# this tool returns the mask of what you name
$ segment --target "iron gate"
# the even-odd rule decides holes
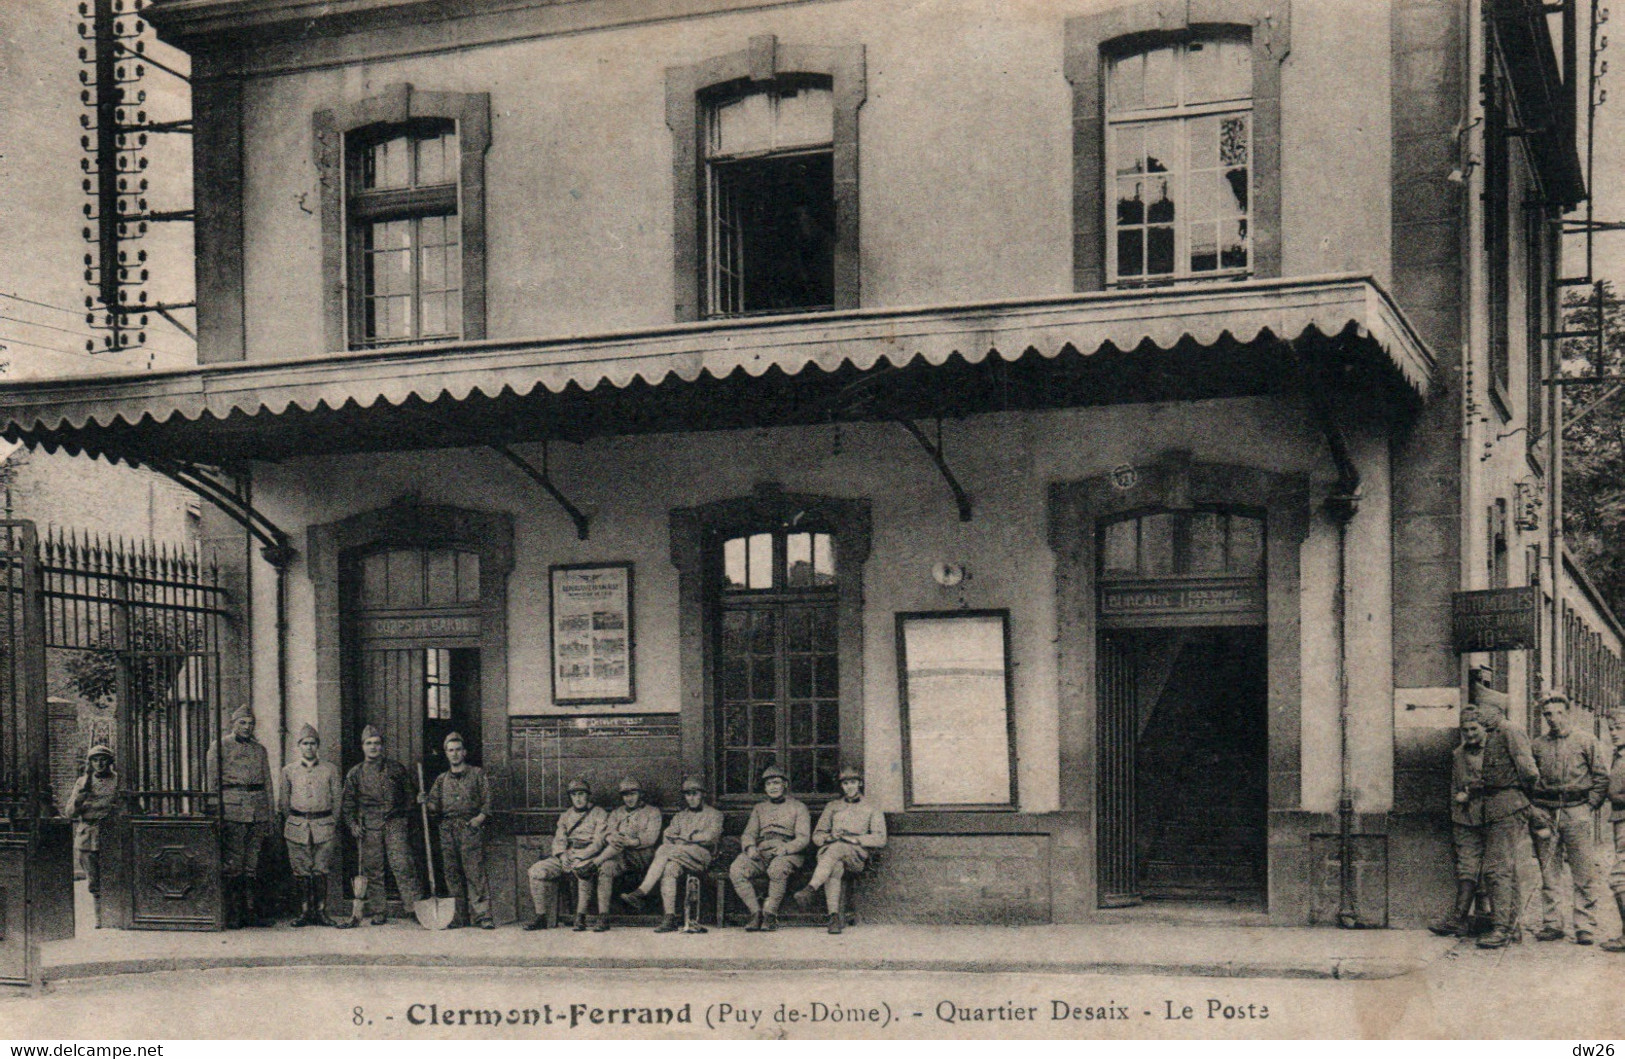
[[[0,983],[32,984],[38,973],[39,942],[71,936],[73,928],[73,896],[71,831],[52,806],[48,774],[49,732],[46,701],[40,577],[33,523],[0,519]]]
[[[113,702],[123,810],[102,826],[102,911],[106,926],[152,929],[222,929],[219,801],[206,787],[205,754],[222,733],[224,659],[232,626],[226,590],[220,585],[219,570],[195,551],[56,533],[39,542],[47,648],[64,653],[64,667],[74,691],[86,699]]]

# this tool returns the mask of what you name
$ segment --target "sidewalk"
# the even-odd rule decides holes
[[[539,967],[690,969],[713,971],[856,970],[1122,974],[1257,978],[1379,979],[1399,976],[1422,968],[1452,948],[1452,941],[1416,931],[1193,925],[1148,922],[1027,927],[860,925],[837,937],[809,927],[785,928],[774,934],[749,934],[736,927],[700,935],[655,935],[646,927],[619,927],[605,934],[575,933],[565,928],[527,934],[515,924],[493,930],[426,931],[410,920],[396,920],[385,926],[347,930],[281,927],[220,933],[96,930],[42,947],[44,981],[53,981],[118,974],[231,967],[322,966]]]

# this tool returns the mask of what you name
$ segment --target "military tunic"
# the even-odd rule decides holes
[[[603,849],[608,816],[601,807],[590,805],[585,810],[567,809],[559,818],[551,846],[551,855],[534,863],[527,872],[535,911],[539,917],[547,914],[547,905],[557,881],[568,873],[584,880],[595,878],[597,871],[595,859]]]
[[[271,778],[267,750],[256,740],[229,735],[210,747],[206,757],[207,788],[220,792],[223,823],[222,874],[228,876],[257,876],[261,847],[269,836],[273,815],[270,786]]]
[[[661,814],[658,808],[645,804],[632,811],[620,805],[608,814],[605,830],[605,848],[598,856],[600,878],[611,878],[629,872],[641,875],[646,871],[653,858],[661,833]]]
[[[1533,812],[1549,820],[1550,828],[1537,828],[1534,844],[1542,875],[1543,927],[1562,930],[1563,914],[1560,899],[1563,862],[1567,862],[1572,880],[1574,929],[1594,934],[1596,927],[1595,907],[1601,891],[1593,832],[1592,811],[1607,799],[1609,777],[1604,752],[1594,737],[1573,730],[1567,736],[1557,737],[1550,732],[1533,742],[1532,751],[1541,778],[1531,796],[1535,808]]]
[[[381,758],[376,762],[364,761],[353,767],[346,776],[343,792],[342,810],[346,825],[359,845],[361,874],[368,879],[367,908],[371,915],[382,914],[385,908],[385,867],[394,877],[403,903],[409,907],[418,900],[420,893],[417,864],[410,847],[410,816],[416,804],[416,784],[403,765],[391,759]]]
[[[342,784],[337,767],[326,761],[306,762],[302,759],[284,766],[280,772],[278,798],[286,814],[283,832],[293,873],[300,877],[331,874],[337,868],[337,818],[342,802]]]
[[[482,768],[467,765],[459,772],[451,769],[435,778],[427,799],[428,811],[441,815],[438,830],[448,889],[454,898],[465,901],[469,919],[476,923],[490,918],[489,888],[484,861],[484,818],[489,815],[491,801],[488,781]],[[482,818],[478,827],[470,822],[475,817]]]
[[[729,874],[735,890],[750,908],[755,908],[754,880],[766,877],[770,883],[769,898],[782,898],[786,880],[803,865],[811,838],[811,816],[806,804],[787,797],[778,802],[766,798],[754,806],[741,837],[742,851],[730,867]],[[770,910],[777,910],[776,900]]]
[[[662,840],[644,876],[642,888],[646,892],[668,874],[675,879],[684,871],[702,872],[710,865],[722,833],[724,820],[721,811],[713,807],[703,806],[697,810],[684,809],[675,814],[663,833]]]
[[[1483,747],[1476,755],[1458,744],[1452,757],[1452,821],[1458,880],[1480,882],[1491,898],[1497,928],[1513,929],[1520,905],[1515,861],[1527,833],[1528,800],[1524,791],[1534,785],[1539,777],[1526,735],[1514,727],[1502,726],[1487,730]]]
[[[1607,795],[1610,803],[1615,845],[1615,860],[1608,876],[1609,888],[1616,894],[1625,894],[1625,742],[1614,746],[1608,781]]]
[[[884,847],[888,839],[884,813],[870,805],[864,797],[856,801],[836,800],[827,804],[813,833],[813,843],[819,846],[819,862],[838,860],[846,873],[862,872],[873,851]]]
[[[119,777],[115,770],[105,777],[98,777],[89,771],[78,778],[70,796],[68,814],[74,822],[74,847],[79,867],[86,875],[91,894],[100,894],[99,849],[100,823],[114,813],[118,806]]]

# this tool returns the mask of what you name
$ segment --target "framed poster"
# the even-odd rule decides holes
[[[897,638],[906,808],[915,809],[995,809],[1016,807],[1014,727],[1009,674],[1009,623],[1007,610],[898,613]]]
[[[624,704],[635,702],[633,599],[633,563],[558,565],[550,567],[550,617],[552,648],[552,697],[555,705]]]

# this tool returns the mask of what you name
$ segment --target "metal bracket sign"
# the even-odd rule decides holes
[[[1538,643],[1539,610],[1536,587],[1527,587],[1457,592],[1452,595],[1452,638],[1456,654],[1533,649]]]

